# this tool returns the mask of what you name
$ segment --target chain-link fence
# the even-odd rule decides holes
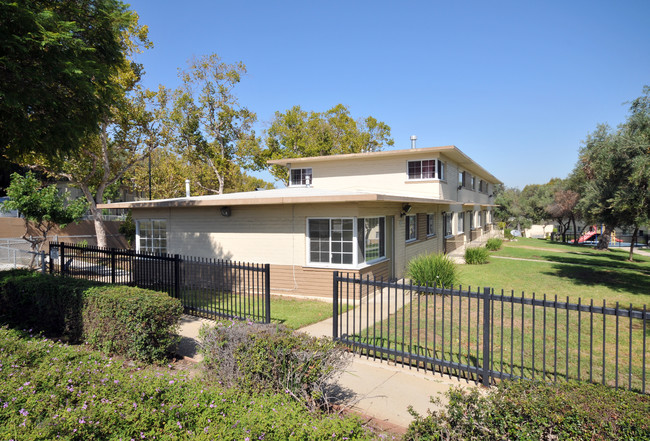
[[[44,268],[45,253],[34,253],[31,248],[31,244],[21,238],[10,238],[8,239],[0,239],[0,270],[20,268],[27,268],[31,265],[37,268]]]

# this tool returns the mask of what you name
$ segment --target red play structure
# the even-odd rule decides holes
[[[588,231],[582,234],[578,240],[578,243],[584,243],[585,241],[594,240],[599,236],[601,232],[599,232],[597,227],[598,226],[594,225],[590,227]],[[622,240],[617,238],[612,238],[617,242],[622,242]],[[601,229],[602,231],[602,226]]]

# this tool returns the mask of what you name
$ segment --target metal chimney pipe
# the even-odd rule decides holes
[[[185,183],[186,197],[190,198],[190,180],[186,178]]]
[[[416,147],[416,143],[417,137],[416,135],[412,135],[410,138],[411,142],[411,149],[415,149]]]

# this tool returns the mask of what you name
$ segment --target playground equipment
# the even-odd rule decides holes
[[[597,226],[594,225],[590,227],[588,231],[582,234],[578,239],[578,243],[583,243],[589,241],[596,240],[600,234],[604,231],[604,226],[601,226],[599,231]],[[622,239],[615,238],[615,233],[616,232],[612,231],[611,236],[611,243],[618,242],[622,242]],[[573,243],[573,241],[570,242]]]

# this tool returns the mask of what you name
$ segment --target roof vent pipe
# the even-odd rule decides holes
[[[190,198],[190,180],[186,178],[185,183],[186,197]]]
[[[411,149],[415,149],[416,148],[416,144],[417,136],[415,135],[411,135],[410,139],[411,141]]]

